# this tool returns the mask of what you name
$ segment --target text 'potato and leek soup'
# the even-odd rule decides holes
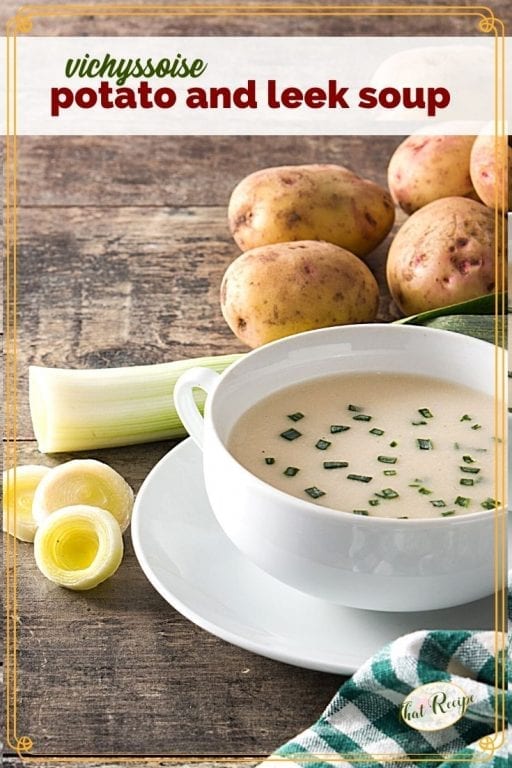
[[[285,492],[320,505],[359,515],[400,518],[442,518],[494,509],[499,503],[494,497],[493,456],[494,450],[492,398],[466,387],[441,380],[421,376],[380,373],[331,375],[280,390],[251,407],[235,424],[229,436],[228,447],[232,455],[257,477]]]

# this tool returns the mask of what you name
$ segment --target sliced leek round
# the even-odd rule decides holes
[[[33,519],[32,512],[33,499],[35,491],[43,477],[50,471],[50,467],[38,465],[21,465],[10,469],[3,472],[3,530],[23,541],[33,542],[38,523]]]
[[[37,529],[34,541],[34,553],[37,566],[46,578],[59,585],[74,590],[85,590],[93,588],[114,574],[120,565],[123,555],[123,541],[120,526],[111,513],[102,508],[86,505],[71,505],[58,510],[46,518]]]
[[[35,522],[40,523],[57,510],[72,505],[83,504],[108,510],[114,516],[123,532],[129,523],[133,506],[134,496],[132,490],[123,477],[106,464],[95,460],[78,459],[67,462],[52,469],[43,479],[37,488],[34,497],[32,511]]]

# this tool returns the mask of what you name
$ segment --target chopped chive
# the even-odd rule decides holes
[[[433,418],[433,414],[431,412],[428,408],[421,408],[417,411],[425,418]]]
[[[377,506],[380,504],[380,500],[378,499],[370,499],[368,503],[369,503],[370,506]]]
[[[307,488],[305,489],[305,493],[306,493],[312,498],[316,499],[326,494],[325,493],[325,492],[314,486],[313,487]]]
[[[371,421],[372,417],[370,415],[364,414],[359,413],[352,417],[353,419],[354,420],[367,422]]]
[[[466,508],[469,506],[470,502],[470,498],[459,496],[457,496],[454,502],[457,505]]]
[[[383,473],[386,476],[393,476],[397,475],[397,471],[395,470],[384,470]]]
[[[372,435],[380,436],[384,434],[384,431],[378,428],[371,428],[373,429],[369,430],[369,434],[374,434]]]
[[[420,487],[418,490],[419,493],[425,495],[431,495],[432,493],[432,491],[424,487]]]
[[[453,445],[454,449],[458,450],[459,448],[460,450],[460,444],[457,442],[456,441]]]
[[[426,425],[427,423],[426,421],[422,420],[418,421],[414,421],[410,423],[414,426]]]
[[[379,462],[389,464],[394,464],[398,461],[396,457],[382,456],[378,456],[377,459]]]
[[[473,449],[477,452],[487,452],[488,449],[482,447],[478,447]]]
[[[367,510],[362,510],[357,509],[353,510],[353,514],[365,516],[368,516],[369,514]]]
[[[332,443],[323,439],[319,439],[315,445],[316,448],[320,450],[326,450],[331,444]]]
[[[462,459],[465,463],[470,464],[475,463],[475,460],[469,455],[463,455]]]
[[[460,421],[462,422],[467,421],[471,421],[472,419],[473,418],[468,415],[469,414],[465,414],[461,417]]]
[[[347,474],[347,479],[358,481],[366,483],[370,482],[373,478],[370,476],[366,476],[355,474]]]
[[[438,499],[440,500],[432,500],[429,502],[433,505],[432,506],[441,508],[442,507],[446,507],[446,502],[445,504],[444,500]]]
[[[462,472],[473,474],[477,474],[480,472],[480,468],[476,467],[465,466],[461,466],[459,467]]]
[[[303,417],[304,419],[304,414],[300,412],[295,412],[297,413],[289,414],[288,417],[289,419],[295,422],[301,420]]]
[[[275,458],[271,457],[266,457],[265,459],[265,463],[268,465],[273,465],[275,462]]]
[[[396,519],[409,519],[408,516],[400,516]]]
[[[451,516],[455,515],[455,510],[449,510],[441,512],[441,516],[445,517],[447,516]]]
[[[328,462],[323,462],[323,467],[328,470],[333,469],[344,468],[349,466],[348,462],[342,461],[326,461]]]
[[[395,441],[393,441],[388,445],[391,447],[395,447],[399,444]]]
[[[473,430],[477,430],[481,429],[481,425],[477,424],[475,424],[471,426],[472,431]]]
[[[412,483],[407,487],[415,488],[419,488],[421,485],[421,483],[417,482],[413,483]]]
[[[339,433],[344,432],[350,429],[350,426],[338,425],[332,425],[331,424],[330,429],[331,434]]]
[[[417,446],[422,450],[430,450],[434,447],[430,439],[417,439]]]
[[[375,492],[375,494],[374,495],[380,498],[387,499],[391,499],[398,498],[399,494],[394,490],[390,488],[386,488],[379,492]]]
[[[300,470],[296,467],[290,466],[285,469],[283,473],[283,474],[287,476],[292,477],[296,475]]]
[[[461,478],[460,481],[460,485],[469,486],[473,486],[474,484],[474,479],[472,478]]]
[[[289,441],[292,441],[301,436],[302,433],[293,428],[290,429],[280,434],[280,436]]]
[[[348,410],[354,412],[358,413],[363,411],[364,409],[363,407],[354,405],[353,404],[349,404],[348,406]]]
[[[497,508],[498,503],[497,501],[489,497],[481,503],[481,507],[488,510]]]

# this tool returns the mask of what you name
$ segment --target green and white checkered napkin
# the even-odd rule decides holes
[[[314,725],[283,746],[264,764],[264,768],[286,768],[292,764],[314,768],[344,768],[348,766],[393,765],[400,766],[447,767],[470,763],[472,767],[483,765],[499,768],[512,767],[510,744],[504,743],[492,752],[482,751],[479,740],[496,732],[495,713],[504,709],[496,709],[495,664],[495,632],[447,631],[419,631],[401,638],[385,647],[363,665],[353,677],[342,686],[320,718]],[[399,715],[402,702],[411,691],[425,683],[450,680],[475,698],[463,718],[450,727],[436,731],[417,731],[404,723]],[[509,719],[512,712],[512,693],[509,687],[504,693]],[[498,670],[498,680],[504,680],[503,670]],[[496,734],[495,743],[502,741],[501,734]]]

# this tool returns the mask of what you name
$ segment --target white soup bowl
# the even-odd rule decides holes
[[[411,326],[370,324],[323,329],[287,337],[250,352],[220,375],[202,367],[190,370],[178,380],[174,393],[175,406],[188,432],[203,451],[206,490],[215,516],[228,537],[249,559],[271,575],[294,588],[325,600],[353,607],[389,611],[411,611],[439,609],[479,599],[494,590],[494,511],[485,510],[460,516],[430,519],[401,519],[356,516],[350,512],[337,511],[285,493],[257,478],[234,458],[226,448],[231,429],[247,409],[279,389],[318,377],[339,374],[383,372],[426,375],[469,387],[491,397],[494,393],[494,345],[459,334]],[[203,421],[194,399],[193,389],[200,387],[207,392]]]

